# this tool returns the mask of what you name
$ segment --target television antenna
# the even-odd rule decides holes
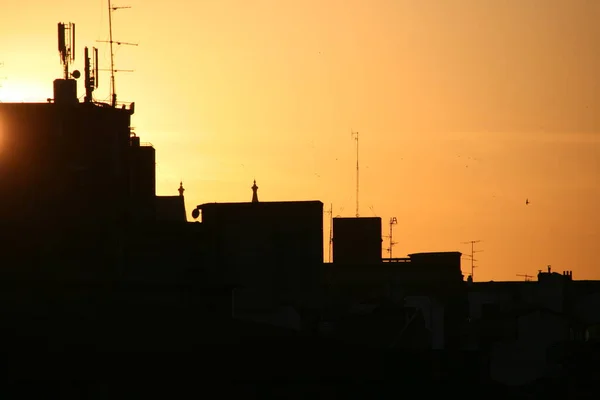
[[[391,217],[389,223],[389,246],[386,250],[389,254],[389,259],[393,258],[392,255],[392,250],[393,246],[398,243],[393,241],[393,226],[397,224],[397,218],[395,217]]]
[[[357,219],[359,216],[359,133],[351,130],[351,136],[356,142],[356,211],[355,215]]]
[[[333,233],[333,207],[331,203],[329,211],[325,211],[325,214],[329,214],[330,223],[329,235],[328,254],[328,259],[330,264],[332,261],[332,253]]]
[[[112,13],[119,9],[128,9],[132,6],[112,6],[111,1],[112,0],[108,0],[108,8],[109,30],[109,40],[107,41],[98,40],[97,42],[102,42],[110,44],[110,68],[111,76],[110,93],[111,103],[112,107],[116,107],[117,96],[115,89],[115,78],[114,74],[117,72],[127,72],[124,70],[115,70],[114,65],[114,51],[113,46],[114,44],[121,45],[125,45],[138,46],[138,44],[113,40],[112,29]],[[132,72],[134,71],[126,71],[128,72]]]
[[[467,257],[471,260],[471,271],[470,276],[471,274],[471,278],[474,282],[474,269],[478,267],[474,264],[474,263],[478,260],[474,259],[474,254],[480,252],[484,251],[482,250],[474,250],[474,245],[477,243],[481,242],[481,240],[473,240],[471,241],[461,242],[464,244],[471,244],[471,254],[466,256]]]
[[[525,274],[516,274],[516,276],[523,277],[524,277],[524,281],[527,282],[532,280],[530,279],[534,277],[533,276]]]

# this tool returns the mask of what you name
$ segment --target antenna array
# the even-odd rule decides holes
[[[328,255],[328,259],[331,264],[332,260],[332,253],[333,233],[333,207],[331,203],[329,211],[325,211],[325,214],[329,214],[330,224],[329,234]]]
[[[136,46],[139,44],[116,41],[113,40],[112,29],[112,13],[119,9],[127,9],[132,7],[126,6],[119,7],[115,6],[113,7],[110,0],[108,0],[108,8],[109,30],[109,41],[97,41],[100,42],[110,43],[110,64],[111,80],[110,91],[111,103],[112,107],[116,107],[117,99],[115,87],[115,72],[134,72],[130,70],[115,70],[114,65],[114,53],[113,44],[122,45],[127,45]]]
[[[86,91],[85,102],[92,102],[92,93],[98,86],[98,49],[94,47],[92,50],[93,55],[93,59],[90,58],[89,51],[88,47],[85,47],[85,83],[84,81]]]
[[[530,279],[534,277],[533,276],[525,274],[516,274],[516,276],[523,277],[524,277],[524,281],[527,282],[532,280]]]
[[[75,60],[75,23],[58,23],[58,48],[63,66],[64,66],[64,80],[69,79],[69,64]]]
[[[474,254],[480,252],[484,251],[482,250],[474,250],[474,245],[477,243],[481,242],[481,240],[472,240],[474,241],[461,242],[464,244],[471,244],[471,254],[466,256],[471,260],[471,271],[470,276],[471,274],[471,278],[474,282],[474,269],[478,267],[474,264],[474,263],[478,260],[474,259]]]
[[[393,241],[393,226],[397,224],[397,218],[395,217],[391,217],[389,223],[389,246],[386,250],[389,254],[389,258],[393,258],[392,255],[392,250],[393,246],[398,243]]]

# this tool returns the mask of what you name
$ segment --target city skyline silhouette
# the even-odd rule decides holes
[[[24,38],[16,28],[0,38],[0,54],[12,67],[6,71],[10,85],[0,95],[0,316],[5,358],[4,391],[57,392],[96,397],[101,394],[191,390],[272,397],[350,394],[356,397],[396,397],[412,387],[422,396],[439,390],[465,397],[584,397],[596,392],[600,350],[600,279],[594,280],[598,223],[596,175],[600,152],[592,93],[596,79],[585,70],[599,58],[588,50],[593,8],[548,1],[544,10],[463,1],[455,7],[407,2],[288,3],[284,1],[196,3],[182,16],[162,12],[157,1],[126,5],[103,0],[104,11],[66,3],[42,11],[44,21],[33,18]],[[162,357],[182,354],[201,357],[194,367]],[[44,62],[46,37],[54,37],[54,65]],[[4,28],[26,14],[15,5]],[[98,16],[98,33],[93,33],[90,15]],[[157,28],[157,15],[170,22]],[[59,23],[46,26],[45,20],[55,16]],[[35,54],[35,63],[22,61]]]
[[[599,6],[589,2],[545,2],[543,7],[498,5],[488,2],[457,2],[453,7],[425,2],[419,5],[407,2],[335,3],[264,2],[257,5],[238,2],[188,4],[132,1],[114,5],[133,8],[114,12],[114,40],[139,43],[138,47],[115,46],[115,68],[135,71],[115,74],[119,100],[137,102],[132,122],[136,132],[157,147],[157,194],[175,196],[182,179],[187,211],[207,202],[249,201],[252,194],[248,187],[255,178],[260,184],[260,201],[317,200],[333,205],[333,215],[353,216],[355,203],[354,143],[348,135],[351,129],[361,132],[360,215],[381,217],[384,222],[396,216],[394,255],[400,257],[413,252],[446,250],[470,253],[466,240],[482,239],[475,280],[520,280],[516,274],[533,274],[549,265],[574,272],[576,279],[598,279],[594,250],[599,237],[600,215],[595,206],[600,196],[595,181],[600,151],[596,103],[592,97],[598,87],[597,71],[600,64],[591,40],[600,33],[592,18]],[[1,18],[0,59],[3,63],[0,101],[44,101],[52,95],[52,80],[61,74],[54,33],[56,20],[77,22],[77,57],[72,67],[83,71],[83,46],[99,47],[101,70],[110,67],[107,41],[108,26],[106,4],[83,5],[73,1],[50,5],[45,2],[29,1],[8,7]],[[101,72],[96,98],[103,101],[109,94],[109,72]],[[154,28],[157,14],[161,16],[161,29]],[[328,235],[324,233],[324,248],[327,255]],[[28,14],[29,9],[41,10],[34,16]]]

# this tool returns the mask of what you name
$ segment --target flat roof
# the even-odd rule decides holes
[[[230,207],[235,206],[250,206],[260,207],[261,205],[270,206],[276,205],[313,204],[318,204],[323,205],[323,202],[316,200],[309,200],[305,201],[260,201],[256,203],[250,202],[220,202],[206,203],[196,206],[200,209],[207,207],[211,207],[226,206]]]
[[[424,252],[408,254],[409,257],[430,256],[434,256],[455,255],[462,255],[462,253],[458,251],[448,251],[444,252]]]

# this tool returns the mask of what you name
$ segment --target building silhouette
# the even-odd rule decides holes
[[[11,329],[4,332],[4,342],[19,347],[61,348],[94,345],[104,350],[206,350],[217,343],[229,349],[227,366],[247,365],[237,376],[273,377],[285,369],[291,378],[310,373],[299,367],[300,361],[311,362],[311,368],[323,376],[335,377],[337,370],[354,379],[398,379],[433,387],[432,382],[454,385],[470,375],[489,388],[494,380],[507,386],[530,384],[544,378],[583,376],[583,365],[594,351],[600,328],[600,287],[597,282],[574,281],[571,273],[539,272],[537,282],[472,282],[463,278],[460,252],[413,253],[401,258],[381,258],[382,232],[381,218],[333,218],[333,263],[323,262],[323,203],[319,201],[258,201],[258,185],[253,180],[251,201],[236,203],[207,203],[196,206],[188,222],[182,181],[174,196],[156,195],[156,148],[142,141],[130,126],[135,104],[115,105],[93,101],[90,68],[86,63],[84,102],[79,102],[76,81],[68,76],[55,80],[53,98],[44,103],[0,103],[3,142],[0,160],[0,249],[2,294],[0,315]],[[270,369],[257,367],[256,358],[269,359]],[[265,349],[280,354],[267,357]]]

